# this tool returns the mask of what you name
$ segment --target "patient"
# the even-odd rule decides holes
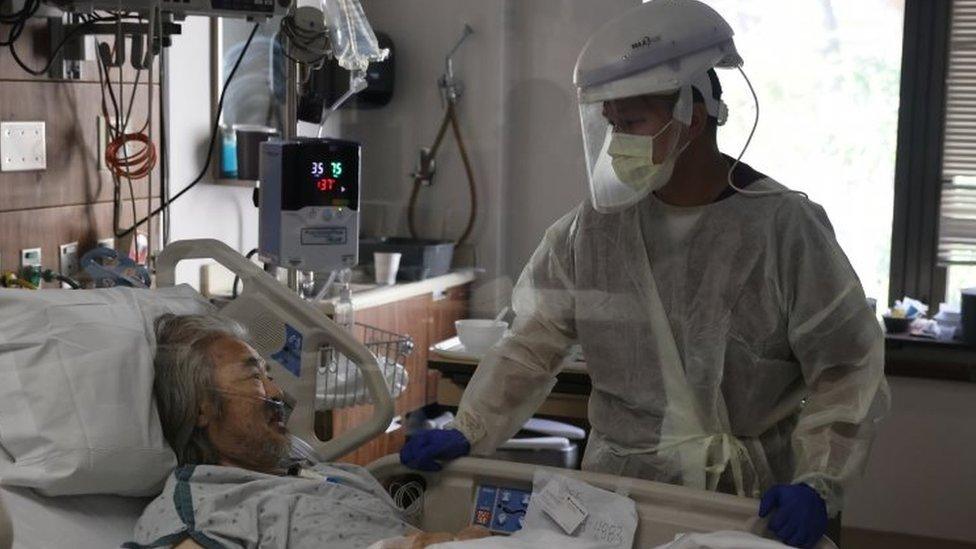
[[[233,321],[214,316],[188,315],[166,315],[157,320],[154,391],[164,435],[177,456],[178,466],[166,483],[163,493],[148,506],[136,527],[136,541],[125,547],[173,546],[184,547],[364,547],[381,540],[419,533],[407,524],[379,483],[360,466],[318,463],[289,459],[290,440],[286,426],[287,414],[283,393],[273,381],[262,358],[247,344],[245,331]]]

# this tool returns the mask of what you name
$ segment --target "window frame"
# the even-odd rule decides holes
[[[938,229],[942,182],[942,167],[946,98],[946,84],[952,0],[906,0],[894,192],[894,204],[889,285],[889,304],[906,295],[919,299],[936,307],[945,300],[947,269],[938,265]]]

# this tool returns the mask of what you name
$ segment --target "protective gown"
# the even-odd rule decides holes
[[[514,434],[550,393],[568,346],[575,340],[581,342],[592,382],[588,416],[592,429],[582,464],[583,469],[757,497],[773,484],[805,482],[825,498],[830,515],[840,510],[845,485],[863,469],[876,425],[888,409],[888,390],[883,374],[883,335],[856,275],[836,240],[823,208],[796,193],[756,197],[736,195],[699,208],[673,208],[652,195],[620,214],[599,214],[586,202],[554,224],[522,273],[512,297],[517,318],[512,331],[480,364],[462,399],[455,426],[470,440],[474,454],[487,454]],[[758,175],[750,190],[784,189],[781,185],[741,164],[734,178],[749,172]],[[679,209],[686,227],[676,232],[673,214]]]

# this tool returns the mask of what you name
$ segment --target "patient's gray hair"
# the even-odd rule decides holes
[[[227,336],[246,341],[246,330],[237,322],[214,315],[180,315],[166,314],[156,320],[155,327],[157,347],[154,363],[155,371],[154,392],[165,437],[176,454],[179,464],[218,464],[218,453],[210,442],[205,430],[197,427],[197,421],[200,403],[210,400],[214,403],[218,417],[221,412],[222,404],[219,394],[214,391],[214,363],[209,351],[211,344]]]

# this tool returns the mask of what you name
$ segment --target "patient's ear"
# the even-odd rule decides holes
[[[215,406],[212,400],[208,399],[200,403],[196,422],[196,427],[203,428],[207,427],[214,417]]]

